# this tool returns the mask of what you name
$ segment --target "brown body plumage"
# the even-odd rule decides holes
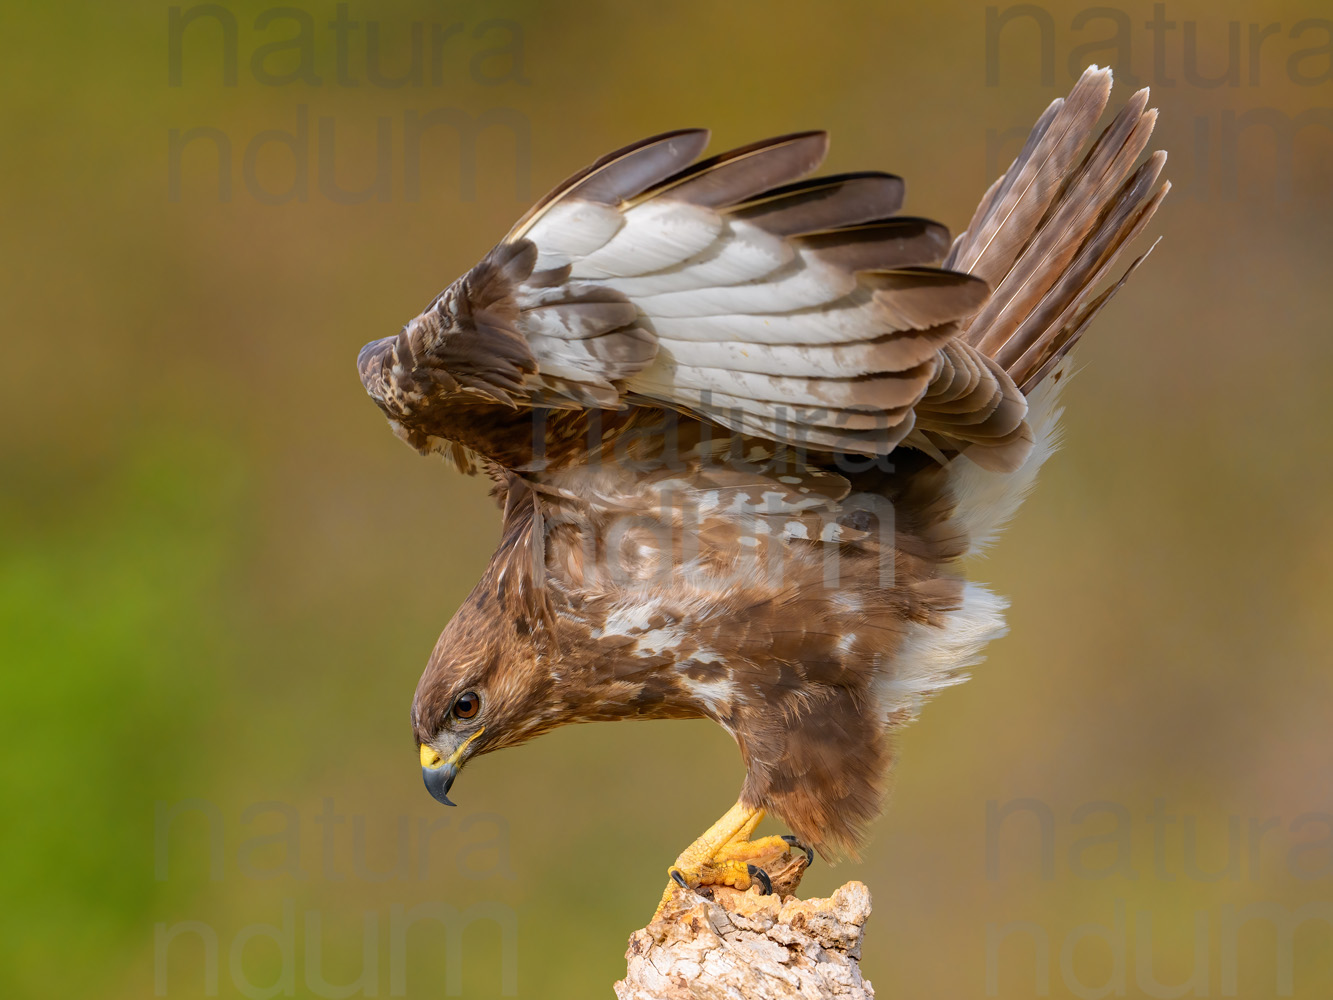
[[[903,188],[895,176],[868,173],[801,181],[824,156],[821,132],[782,137],[690,166],[707,137],[699,131],[672,132],[607,156],[542,200],[478,266],[447,289],[398,335],[367,345],[358,361],[364,384],[408,444],[491,474],[504,512],[503,540],[483,578],[441,636],[416,692],[411,721],[424,753],[451,765],[568,723],[631,718],[714,718],[736,738],[748,770],[741,802],[776,812],[803,841],[827,853],[854,851],[881,805],[892,730],[977,658],[984,643],[1003,629],[1001,601],[962,579],[958,564],[1011,515],[1054,441],[1054,401],[1027,397],[1058,378],[1062,358],[1109,295],[1094,290],[1160,202],[1161,153],[1134,169],[1154,121],[1141,92],[1082,156],[1110,90],[1110,73],[1093,70],[1044,114],[1012,169],[989,191],[966,233],[951,246],[938,224],[896,216]]]

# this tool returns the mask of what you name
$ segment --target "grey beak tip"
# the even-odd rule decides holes
[[[446,765],[435,769],[423,768],[423,781],[428,791],[435,800],[447,806],[456,806],[454,802],[449,799],[448,793],[458,772],[458,767],[451,765]]]

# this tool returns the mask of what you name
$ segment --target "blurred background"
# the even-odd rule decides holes
[[[668,127],[711,126],[715,150],[799,128],[831,130],[828,170],[887,169],[908,178],[907,210],[960,229],[1037,114],[1093,61],[1117,69],[1116,103],[1150,84],[1175,188],[1150,230],[1164,241],[1084,341],[1082,373],[1067,394],[1067,445],[979,575],[1012,599],[1011,630],[968,684],[942,695],[903,736],[894,797],[860,863],[815,867],[804,886],[813,896],[855,877],[875,894],[863,967],[881,997],[1328,996],[1333,988],[1333,751],[1330,656],[1330,225],[1333,220],[1333,28],[1319,4],[1022,5],[486,3],[312,4],[9,5],[0,31],[3,331],[0,765],[7,804],[0,826],[0,992],[7,996],[609,996],[629,933],[649,919],[671,858],[736,797],[743,771],[731,739],[706,722],[577,727],[473,764],[447,814],[424,793],[406,713],[433,640],[485,566],[499,529],[486,486],[406,450],[361,390],[352,361],[364,341],[393,332],[494,243],[535,197],[606,150]]]

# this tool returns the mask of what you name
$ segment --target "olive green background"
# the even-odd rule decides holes
[[[876,898],[863,964],[880,997],[1032,997],[1085,997],[1122,974],[1127,996],[1150,997],[1191,977],[1202,995],[1274,996],[1285,967],[1300,998],[1328,997],[1332,972],[1333,848],[1329,497],[1332,103],[1328,29],[1317,4],[1166,4],[1159,46],[1149,5],[1040,5],[1004,28],[989,58],[984,5],[847,3],[553,4],[350,4],[355,30],[340,80],[333,5],[309,4],[311,50],[264,51],[301,29],[292,9],[237,3],[236,85],[227,86],[218,10],[185,27],[173,83],[169,6],[155,4],[9,5],[0,24],[1,427],[0,722],[5,809],[0,825],[0,992],[7,996],[201,997],[207,990],[205,938],[218,942],[218,995],[333,995],[320,981],[393,996],[394,914],[437,900],[463,913],[453,930],[422,920],[405,935],[407,996],[500,996],[509,976],[523,998],[609,997],[629,932],[647,921],[673,855],[735,798],[743,768],[726,734],[706,723],[578,727],[473,764],[455,786],[460,807],[447,814],[425,794],[406,719],[411,692],[437,634],[477,578],[498,537],[485,480],[467,480],[399,445],[360,388],[352,361],[363,342],[392,332],[498,239],[533,197],[606,150],[667,127],[709,125],[716,149],[799,128],[830,129],[829,170],[888,169],[908,178],[907,210],[961,228],[1023,128],[1093,60],[1152,85],[1175,190],[1151,227],[1158,251],[1093,328],[1067,399],[1066,444],[1001,545],[975,572],[1013,600],[1011,631],[969,683],[940,697],[902,737],[893,800],[859,863],[813,869],[810,894],[861,878]],[[420,81],[382,87],[367,78],[367,20],[386,73],[407,71],[412,22],[447,33]],[[487,121],[470,153],[445,124],[427,133],[417,195],[407,189],[409,120],[442,109],[465,127]],[[341,189],[365,188],[375,174],[377,127],[387,128],[388,200],[331,197],[318,146],[323,128]],[[1282,931],[1260,918],[1229,940],[1226,923],[1254,903],[1286,914],[1313,903],[1285,961]],[[295,133],[305,116],[305,168],[265,132]],[[221,193],[217,139],[230,144],[231,193]],[[257,928],[291,921],[290,954]],[[172,159],[172,134],[215,129]],[[987,809],[1032,799],[995,830]],[[1226,70],[1233,21],[1237,75],[1208,86]],[[1054,63],[1042,66],[1041,19],[1047,19]],[[1249,25],[1277,24],[1254,53]],[[1283,141],[1271,125],[1312,123]]]

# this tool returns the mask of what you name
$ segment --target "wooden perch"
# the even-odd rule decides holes
[[[627,977],[614,985],[618,1000],[821,1000],[874,1000],[871,984],[862,978],[859,965],[863,927],[872,909],[869,891],[862,882],[851,881],[838,888],[831,898],[802,900],[781,895],[775,880],[775,894],[763,896],[719,886],[712,890],[712,900],[686,890],[678,890],[657,918],[629,938]]]

